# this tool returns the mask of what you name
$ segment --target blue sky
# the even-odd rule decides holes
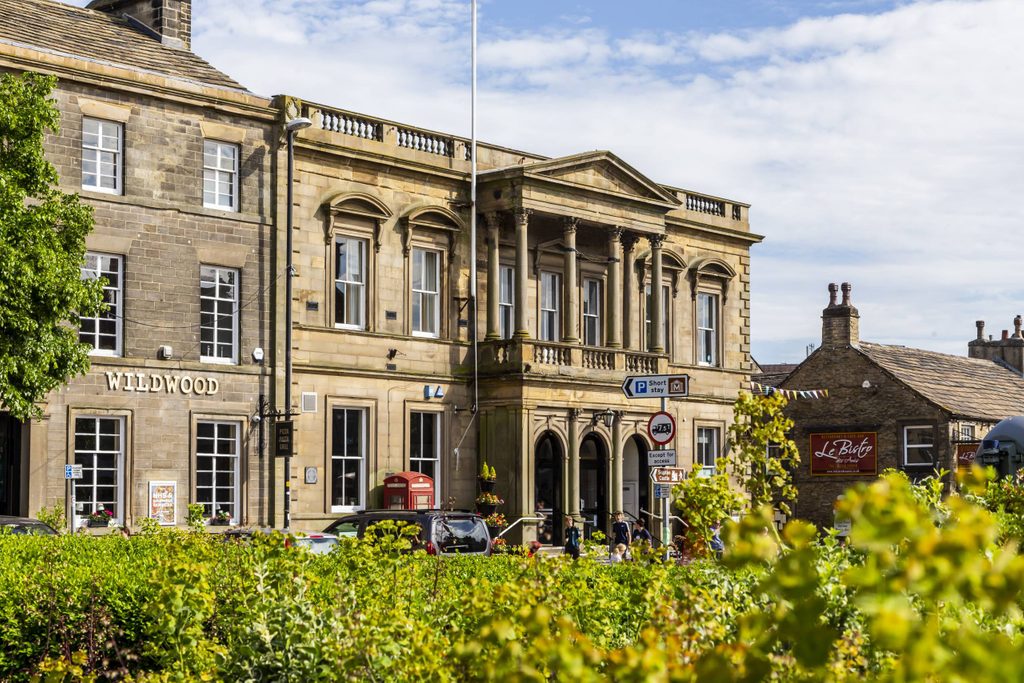
[[[799,360],[820,338],[820,318],[829,282],[851,281],[864,339],[963,354],[980,318],[996,336],[1024,309],[1024,285],[1015,262],[1023,247],[1024,208],[1018,199],[1024,146],[1024,60],[1020,56],[1024,3],[1019,0],[777,0],[582,2],[575,0],[481,0],[479,134],[489,142],[552,156],[608,148],[655,181],[751,203],[751,228],[767,238],[752,250],[752,341],[755,358],[764,363]],[[455,134],[468,134],[469,0],[194,0],[194,50],[260,95],[288,95]]]

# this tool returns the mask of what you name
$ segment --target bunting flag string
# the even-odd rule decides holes
[[[788,399],[809,399],[813,400],[818,399],[827,398],[829,394],[828,389],[803,390],[788,390],[761,384],[756,382],[751,382],[752,392],[763,395],[771,395],[777,393]]]

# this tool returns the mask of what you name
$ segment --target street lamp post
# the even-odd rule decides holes
[[[298,117],[287,121],[285,125],[287,148],[286,226],[286,240],[285,347],[284,414],[289,422],[292,417],[291,391],[292,387],[292,281],[294,276],[292,235],[293,229],[293,187],[294,165],[294,137],[297,132],[312,125],[312,120],[304,117]],[[291,512],[291,478],[290,474],[291,452],[294,448],[294,436],[291,441],[291,449],[286,454],[284,460],[284,491],[283,524],[285,531],[290,530]]]

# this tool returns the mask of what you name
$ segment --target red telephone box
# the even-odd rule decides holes
[[[434,507],[435,491],[434,481],[430,477],[417,472],[410,472],[406,471],[388,476],[384,478],[385,498],[385,508],[392,510],[402,510],[429,509]]]

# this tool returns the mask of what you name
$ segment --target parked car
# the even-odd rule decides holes
[[[387,520],[417,525],[419,529],[419,540],[422,548],[430,554],[448,555],[455,554],[491,555],[491,538],[483,520],[477,513],[431,509],[427,510],[370,510],[344,516],[334,521],[323,531],[341,537],[352,537],[363,538],[368,528]]]
[[[57,535],[57,532],[51,527],[42,521],[30,518],[10,516],[0,516],[0,531],[17,535]]]
[[[328,554],[338,545],[337,535],[316,532],[307,534],[299,532],[289,536],[285,543],[286,547],[304,548],[315,554]],[[235,528],[219,534],[224,540],[232,540],[240,542],[248,542],[256,533],[271,534],[276,530],[269,528]]]

